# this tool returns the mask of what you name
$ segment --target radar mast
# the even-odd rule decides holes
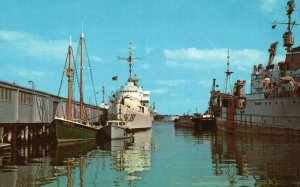
[[[128,82],[133,82],[132,75],[132,61],[135,60],[140,60],[141,58],[136,57],[132,57],[132,43],[129,43],[129,56],[127,57],[118,57],[118,60],[123,60],[128,62],[129,64],[129,77]]]
[[[230,59],[229,51],[228,49],[227,62],[227,69],[225,73],[226,75],[225,85],[224,89],[224,93],[228,93],[229,90],[230,92],[229,91],[230,95],[232,92],[232,88],[231,84],[230,75],[234,72],[230,71],[229,67],[230,65],[229,59]]]
[[[288,17],[288,22],[275,22],[272,24],[272,28],[275,29],[278,24],[286,24],[287,26],[287,30],[283,35],[284,44],[283,45],[289,53],[292,49],[293,44],[294,46],[294,39],[292,31],[294,25],[300,25],[294,21],[292,21],[292,14],[295,9],[295,4],[294,0],[291,0],[287,2],[286,13],[286,14]]]

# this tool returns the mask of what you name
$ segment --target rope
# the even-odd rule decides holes
[[[96,106],[98,106],[96,94],[94,83],[94,81],[92,71],[91,63],[90,62],[88,53],[85,40],[84,38],[84,45],[87,56],[88,61],[89,65],[89,67],[91,79],[93,90],[94,95],[95,99]]]
[[[77,63],[75,63],[76,62],[78,62],[77,58],[78,60],[79,56],[78,58],[79,54],[80,49],[79,51],[80,45],[80,41],[77,49],[76,58],[74,61],[74,69],[75,69],[74,73],[75,72],[77,82],[78,90],[80,89],[80,85],[79,81],[78,70]]]
[[[74,67],[74,72],[72,72],[76,75],[73,78],[74,82],[73,80],[73,100],[75,97],[75,82],[77,83],[78,89],[79,91],[80,87],[78,71],[78,64],[77,66],[79,56],[80,54],[80,40],[78,45],[76,54],[76,58],[74,58],[73,48],[72,51],[72,55]],[[84,44],[85,50],[87,57],[87,58],[89,65],[91,80],[93,89],[93,93],[95,98],[95,102],[97,106],[98,104],[96,94],[96,92],[94,84],[94,80],[92,72],[91,64],[89,58],[87,48],[85,42],[85,38],[84,40]],[[63,71],[60,83],[59,90],[57,95],[60,96],[60,95],[62,88],[63,81],[64,79],[65,71],[64,71]],[[68,58],[68,51],[67,53],[64,68],[64,70],[66,69]]]
[[[60,94],[63,82],[65,71],[68,59],[68,51],[67,53],[64,67],[64,71],[63,71],[61,80],[59,90],[57,95],[60,96]]]

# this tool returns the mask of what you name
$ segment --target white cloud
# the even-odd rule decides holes
[[[19,32],[11,31],[0,30],[0,38],[1,40],[12,41],[21,40],[26,38],[30,38],[34,37],[32,35]]]
[[[101,58],[97,56],[90,56],[89,59],[93,62],[102,62],[105,61]]]
[[[198,80],[198,85],[200,85],[204,87],[211,87],[212,85],[212,80],[200,80],[199,82]]]
[[[153,48],[150,47],[146,47],[145,50],[146,53],[148,54],[153,51]]]
[[[148,63],[142,63],[141,68],[144,69],[149,69],[150,68],[150,64]]]
[[[159,95],[164,94],[169,92],[169,90],[167,89],[153,89],[152,91],[151,89],[151,94],[155,94]]]
[[[166,58],[166,66],[174,68],[182,68],[201,71],[206,71],[209,69],[218,68],[223,67],[221,68],[226,68],[227,59],[228,53],[228,49],[219,48],[217,49],[207,49],[186,48],[186,49],[169,50],[169,49],[163,50]],[[247,71],[255,64],[264,64],[268,61],[268,56],[267,52],[262,52],[255,49],[242,49],[238,50],[230,50],[230,63],[231,67],[233,67],[243,71]]]
[[[40,59],[45,59],[64,60],[67,52],[68,45],[68,41],[66,40],[44,40],[35,35],[34,35],[27,33],[18,32],[14,31],[10,31],[0,30],[0,42],[1,42],[6,46],[11,48],[16,51],[20,54]]]
[[[33,70],[31,70],[24,68],[16,68],[15,67],[14,72],[16,72],[17,75],[24,78],[41,77],[39,78],[44,77],[45,73],[44,75],[44,72],[37,71]]]
[[[187,84],[188,82],[188,81],[180,79],[176,79],[174,80],[156,80],[156,83],[160,85],[175,86],[181,85],[183,84]]]
[[[17,52],[18,54],[34,58],[41,60],[45,60],[64,61],[66,57],[68,48],[69,42],[68,40],[45,40],[36,35],[28,33],[12,31],[0,30],[0,42],[4,49],[13,50]],[[104,60],[97,56],[90,56],[90,59],[94,61],[99,62]],[[75,49],[73,46],[73,50]]]
[[[264,11],[268,12],[272,12],[277,6],[280,1],[281,0],[260,0],[260,8]]]

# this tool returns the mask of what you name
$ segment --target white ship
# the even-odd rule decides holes
[[[140,58],[133,58],[132,55],[131,45],[129,48],[129,57],[125,58],[119,57],[119,60],[126,60],[129,64],[129,77],[127,82],[113,93],[112,94],[109,99],[110,102],[108,112],[108,117],[110,120],[114,119],[126,121],[127,126],[133,131],[137,131],[142,130],[149,129],[152,127],[153,115],[154,115],[153,110],[149,107],[150,99],[150,91],[144,91],[142,87],[139,84],[139,80],[137,76],[132,76],[132,61]],[[117,76],[112,79],[117,80]]]
[[[244,95],[244,91],[245,80],[238,80],[235,84],[233,93],[216,91],[214,87],[211,93],[211,103],[216,119],[218,129],[233,131],[237,131],[252,132],[268,134],[300,135],[300,47],[293,48],[294,41],[292,33],[292,27],[298,24],[291,20],[291,15],[295,8],[294,0],[287,3],[287,7],[288,23],[274,23],[273,28],[278,24],[287,24],[287,30],[283,35],[284,43],[283,45],[287,50],[285,61],[274,64],[274,59],[278,42],[273,43],[269,50],[270,54],[268,63],[265,67],[261,64],[254,66],[251,75],[251,88],[250,93]],[[229,55],[228,57],[228,70],[225,72],[227,81],[232,72],[229,69]]]

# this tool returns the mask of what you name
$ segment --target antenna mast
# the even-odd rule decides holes
[[[129,64],[129,77],[128,82],[132,82],[132,61],[135,60],[139,60],[142,58],[134,57],[133,59],[132,54],[132,43],[129,43],[129,56],[127,57],[118,57],[118,60],[124,60],[128,62]]]
[[[104,105],[105,101],[105,88],[106,87],[102,86],[102,102]]]
[[[291,0],[287,2],[286,13],[286,14],[288,17],[288,22],[273,22],[272,27],[274,29],[276,28],[277,24],[285,24],[289,26],[287,26],[287,30],[283,35],[284,45],[283,45],[289,53],[292,49],[292,47],[294,43],[293,33],[292,32],[293,26],[298,25],[300,25],[300,24],[296,23],[296,22],[291,20],[291,18],[292,14],[295,9],[295,4],[294,0]]]
[[[232,93],[232,89],[231,84],[230,75],[234,72],[230,71],[229,67],[230,65],[229,58],[230,60],[229,51],[228,49],[227,62],[227,71],[225,72],[226,76],[224,91],[224,93],[228,93],[229,89],[228,91],[228,87],[230,89],[230,93]]]

